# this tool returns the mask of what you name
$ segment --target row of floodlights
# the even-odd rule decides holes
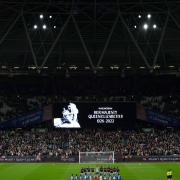
[[[113,65],[109,67],[110,69],[114,70],[118,70],[121,68],[117,65]],[[78,67],[76,65],[72,65],[67,68],[74,70],[78,69]],[[28,66],[28,69],[33,69],[31,70],[35,69],[33,70],[37,69],[36,66]],[[88,66],[85,66],[84,68],[85,70],[89,70],[92,69]],[[159,69],[160,67],[160,65],[156,65],[155,64],[154,69]],[[57,66],[56,69],[59,70],[63,69],[63,67],[61,66]],[[3,65],[2,64],[1,69],[7,69],[8,67]],[[146,67],[144,66],[139,66],[139,69],[146,69]],[[174,65],[170,65],[167,67],[171,68],[175,68],[175,67]],[[20,68],[19,66],[15,66],[12,68],[16,69],[20,69]],[[133,67],[129,66],[126,66],[125,69],[130,69]],[[47,68],[49,67],[46,66],[42,67],[42,69],[49,69]],[[104,69],[104,67],[100,66],[99,65],[98,69]]]
[[[38,26],[36,23],[33,27],[34,30],[36,30],[40,28],[43,28],[41,29],[46,30],[47,29],[47,25],[45,24],[41,25],[43,26]],[[56,29],[56,26],[54,24],[53,28]]]
[[[39,17],[40,19],[44,19],[44,15],[42,14],[40,14]],[[49,15],[49,19],[52,19],[53,18],[52,15]]]
[[[36,24],[34,24],[33,29],[36,30],[40,28],[43,28],[41,29],[46,30],[47,29],[47,25],[45,24],[44,24],[41,26],[40,27]],[[144,23],[143,25],[143,29],[146,30],[150,28],[151,27],[147,24],[149,23]],[[42,14],[40,14],[39,17],[41,20],[44,19],[44,15]],[[157,29],[157,25],[155,24],[153,24],[152,27],[153,29]],[[151,14],[147,14],[147,18],[150,19],[151,19],[152,15]],[[139,14],[138,17],[140,20],[142,17],[142,15]],[[51,15],[49,15],[49,19],[52,19],[54,17]],[[137,25],[134,25],[135,30],[137,27]],[[53,28],[56,29],[56,27],[54,24]]]
[[[37,24],[34,24],[33,27],[34,30],[41,29],[46,30],[47,29],[47,25],[45,23],[43,24],[38,26]],[[42,14],[40,14],[39,17],[42,21],[44,19],[44,15]],[[51,15],[49,15],[49,19],[52,19],[54,17]],[[56,25],[54,25],[53,28],[56,29]]]
[[[152,27],[152,29],[157,29],[157,25],[155,24],[154,23],[151,27],[148,23],[144,23],[142,27],[144,30],[147,30]],[[134,28],[137,29],[137,25],[134,25]]]
[[[143,24],[142,27],[144,30],[148,30],[149,28],[156,29],[157,29],[157,25],[156,24],[150,25],[150,23],[147,23],[147,22]],[[150,13],[146,15],[147,20],[148,19],[151,19],[152,17],[152,15]],[[141,19],[142,17],[141,13],[140,15],[139,13],[138,18]],[[137,25],[134,25],[134,28],[137,29]]]
[[[148,15],[147,13],[147,17],[146,15],[147,19],[151,19],[152,15],[149,13]],[[140,15],[139,13],[138,18],[141,19],[142,17],[141,13]]]
[[[146,30],[150,28],[150,26],[146,23],[144,24],[143,25],[143,29]],[[45,24],[44,24],[40,27],[44,30],[48,29],[47,28],[47,25]],[[36,23],[33,27],[33,29],[37,30],[39,28],[37,24]],[[153,24],[152,28],[155,29],[157,29],[157,25],[155,24]],[[137,25],[135,25],[134,27],[136,30],[137,26]],[[56,29],[56,27],[54,24],[53,28]]]

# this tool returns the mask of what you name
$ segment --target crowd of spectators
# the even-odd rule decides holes
[[[55,130],[35,129],[37,130],[26,131],[28,130],[10,131],[0,131],[0,157],[13,156],[25,157],[26,156],[36,156],[52,158],[65,159],[75,155],[79,156],[78,155],[79,151],[85,152],[96,151],[94,152],[105,151],[113,151],[118,154],[123,158],[130,158],[134,156],[140,157],[144,156],[146,157],[156,155],[180,155],[180,131],[178,130],[171,131],[167,130],[154,130],[150,132],[136,131],[118,131],[120,130],[109,131],[93,129],[75,130]]]
[[[139,102],[143,105],[148,109],[161,113],[167,115],[172,116],[178,118],[180,118],[180,111],[179,113],[180,105],[180,96],[157,96],[153,97],[153,96],[151,97],[142,97],[141,101]]]

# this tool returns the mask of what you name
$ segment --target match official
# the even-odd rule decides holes
[[[172,169],[168,170],[166,174],[167,176],[167,180],[172,180],[172,170],[170,170]]]

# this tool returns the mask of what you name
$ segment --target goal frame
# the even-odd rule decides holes
[[[114,151],[102,151],[96,152],[92,151],[88,152],[83,152],[79,151],[79,164],[114,164],[115,161],[114,156],[115,158],[114,154]],[[103,153],[101,154],[105,153],[103,154],[108,153],[112,153],[112,162],[107,163],[109,162],[102,162],[104,163],[100,162],[95,162],[97,163],[93,162],[94,163],[90,162],[85,163],[87,162],[81,162],[81,153],[85,153],[83,154],[87,153],[92,154],[98,154]]]

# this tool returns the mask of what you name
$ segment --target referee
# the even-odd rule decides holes
[[[172,169],[168,170],[166,174],[167,176],[167,180],[172,180],[172,170],[170,170]]]

